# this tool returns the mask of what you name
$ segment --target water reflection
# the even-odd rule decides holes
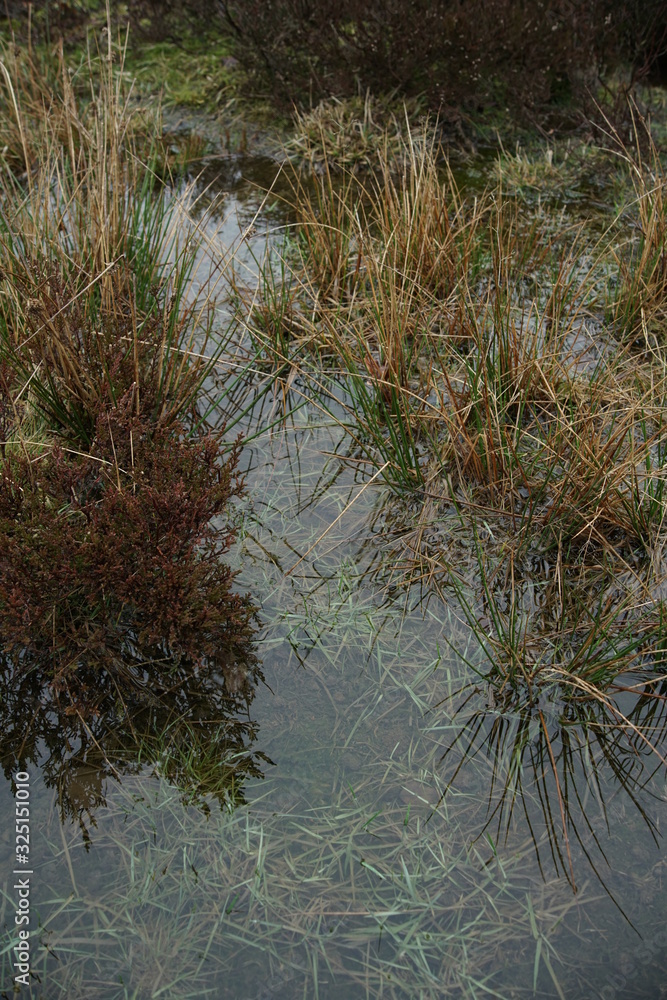
[[[116,672],[101,670],[80,671],[72,682],[56,688],[40,670],[20,671],[5,657],[0,674],[0,761],[8,780],[15,771],[40,768],[46,785],[56,790],[62,819],[78,821],[86,840],[97,809],[105,805],[107,782],[144,771],[157,772],[180,790],[184,798],[208,810],[212,799],[229,809],[245,802],[244,781],[261,777],[268,757],[254,747],[259,730],[249,711],[263,673],[249,641],[241,654],[207,658],[195,666],[188,661],[154,660],[123,652],[123,681]]]
[[[477,836],[493,832],[504,843],[508,838],[516,812],[523,814],[543,876],[545,856],[550,856],[556,871],[564,873],[575,891],[582,878],[580,863],[584,858],[603,886],[610,863],[604,846],[614,821],[625,815],[629,804],[642,820],[657,844],[660,829],[651,809],[651,796],[662,798],[661,784],[656,780],[665,764],[663,746],[667,732],[667,685],[664,679],[633,686],[620,683],[603,697],[584,697],[555,683],[544,688],[536,701],[522,704],[512,692],[499,696],[493,682],[486,690],[476,684],[467,691],[452,718],[460,727],[441,758],[448,789],[455,788],[464,769],[480,758],[490,765],[486,821]],[[484,693],[487,707],[470,709]]]

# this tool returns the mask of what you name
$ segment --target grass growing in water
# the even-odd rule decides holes
[[[340,185],[326,171],[309,198],[298,180],[294,183],[299,239],[285,246],[278,286],[264,281],[247,300],[254,316],[285,317],[284,297],[289,286],[289,311],[299,315],[300,338],[291,348],[292,363],[299,366],[305,344],[344,373],[353,401],[349,415],[355,434],[371,463],[377,454],[394,486],[409,492],[429,481],[444,490],[462,486],[470,501],[483,503],[532,529],[542,522],[554,536],[602,535],[617,528],[637,536],[633,513],[637,466],[653,468],[662,437],[662,378],[595,342],[604,308],[593,254],[600,252],[578,228],[569,229],[540,215],[531,223],[523,221],[515,203],[497,191],[466,201],[449,170],[437,166],[437,151],[423,142],[406,145],[407,167],[399,181],[386,163],[379,175],[366,181],[350,176]]]
[[[614,308],[614,319],[621,333],[631,339],[639,339],[642,343],[650,336],[662,344],[667,330],[667,174],[658,149],[646,124],[635,109],[632,119],[634,146],[630,150],[613,128],[611,136],[630,175],[637,218],[638,239],[632,241],[628,255],[619,256],[620,280]]]
[[[140,159],[134,123],[141,111],[134,111],[113,68],[111,41],[105,59],[97,69],[89,62],[92,101],[77,99],[61,55],[58,71],[62,74],[60,93],[54,92],[36,124],[27,120],[21,77],[11,82],[17,131],[23,136],[35,129],[40,141],[24,182],[5,172],[2,178],[3,215],[0,224],[0,258],[4,288],[0,314],[0,333],[5,361],[13,370],[16,390],[25,387],[49,428],[84,448],[90,445],[99,409],[116,405],[131,390],[135,395],[134,410],[162,423],[181,418],[190,410],[211,366],[203,361],[212,317],[210,296],[215,282],[196,299],[191,290],[197,243],[197,227],[189,224],[183,203],[155,181],[150,162]]]
[[[405,581],[435,586],[476,637],[476,654],[469,661],[501,713],[522,712],[539,726],[547,766],[563,809],[562,821],[547,821],[552,855],[575,885],[563,784],[568,765],[544,706],[553,697],[562,708],[563,728],[590,749],[602,727],[606,741],[598,749],[614,769],[614,745],[631,753],[636,740],[661,766],[663,730],[635,707],[620,707],[630,690],[641,705],[659,709],[664,675],[665,612],[660,596],[664,514],[663,485],[665,370],[658,347],[650,354],[621,350],[606,330],[609,246],[539,209],[531,221],[501,190],[466,199],[431,145],[407,143],[403,178],[397,179],[388,163],[366,179],[350,174],[340,183],[325,168],[309,198],[295,181],[298,235],[286,248],[281,267],[290,269],[302,323],[310,322],[310,334],[291,346],[291,368],[306,379],[316,357],[318,386],[328,368],[339,417],[355,445],[354,460],[381,474],[419,523],[404,551]],[[639,281],[645,310],[660,298],[656,266],[662,211],[655,189],[641,210],[650,219],[653,260],[648,278],[643,253],[618,270],[622,288]],[[524,580],[548,596],[544,618],[532,604],[522,608],[519,596]],[[524,793],[513,776],[504,786],[508,803]],[[437,541],[425,546],[426,526],[418,527],[427,511]],[[576,586],[578,604],[568,605],[566,594]],[[330,405],[316,388],[319,405]]]

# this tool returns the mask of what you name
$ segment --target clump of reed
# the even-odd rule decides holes
[[[39,135],[39,147],[24,180],[5,172],[1,185],[0,258],[3,293],[0,308],[0,340],[19,383],[29,383],[29,396],[51,426],[86,446],[101,403],[115,403],[134,385],[138,412],[144,391],[153,398],[154,417],[163,420],[183,415],[194,399],[206,368],[198,355],[205,353],[210,320],[210,302],[205,295],[197,302],[190,293],[197,229],[189,224],[182,204],[163,188],[156,191],[150,163],[138,155],[136,120],[143,112],[133,110],[113,66],[114,51],[110,40],[103,60],[90,60],[88,70],[93,100],[78,99],[60,52],[61,87],[41,109],[43,118],[30,122],[22,111],[24,100],[21,76],[14,83],[16,129],[21,136]]]
[[[667,326],[667,177],[661,157],[648,127],[635,110],[632,117],[633,137],[632,149],[626,144],[616,130],[612,128],[611,137],[630,175],[634,200],[630,208],[636,218],[637,238],[633,239],[628,250],[615,251],[620,273],[620,278],[613,307],[613,318],[621,334],[633,341],[645,342],[647,336],[664,342]]]
[[[325,171],[309,197],[298,178],[294,187],[299,233],[280,257],[301,307],[302,326],[310,322],[311,336],[302,338],[341,369],[350,400],[347,412],[358,442],[371,463],[375,454],[395,488],[409,493],[430,478],[442,491],[462,490],[468,501],[489,507],[533,549],[553,544],[559,537],[599,540],[623,533],[641,544],[651,537],[648,510],[656,527],[663,514],[645,499],[660,477],[664,430],[660,414],[665,378],[633,367],[623,355],[597,347],[595,339],[606,304],[600,297],[596,267],[589,264],[596,250],[579,226],[547,226],[542,215],[524,221],[515,201],[494,190],[466,200],[449,169],[439,166],[437,149],[425,142],[407,143],[402,175],[387,165],[365,180],[349,174],[341,186]]]
[[[577,172],[577,162],[581,157],[582,150],[578,150],[570,145],[558,146],[552,143],[545,145],[538,150],[526,150],[517,142],[514,153],[508,152],[501,144],[501,150],[493,165],[492,176],[503,188],[505,192],[519,195],[525,198],[543,197],[552,198],[559,195],[576,182]]]

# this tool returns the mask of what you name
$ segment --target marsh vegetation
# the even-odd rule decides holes
[[[664,567],[667,440],[667,178],[662,148],[667,105],[660,89],[637,89],[620,116],[599,102],[596,125],[582,136],[528,138],[470,151],[471,134],[454,148],[426,98],[338,97],[297,112],[279,155],[250,157],[235,114],[193,135],[165,124],[159,102],[136,96],[124,42],[110,27],[74,56],[61,46],[6,45],[0,65],[0,540],[0,747],[8,812],[16,770],[33,774],[32,853],[37,871],[31,996],[42,998],[477,997],[657,997],[665,980],[665,945],[651,916],[664,904],[665,740],[667,625]],[[12,888],[3,887],[2,990],[12,990]]]

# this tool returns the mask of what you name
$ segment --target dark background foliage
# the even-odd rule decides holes
[[[622,61],[634,66],[635,78],[655,70],[665,46],[665,0],[406,0],[226,0],[220,6],[248,65],[287,101],[312,101],[331,94],[342,96],[365,90],[427,96],[432,108],[472,107],[490,101],[531,111],[581,98],[588,88]]]
[[[124,4],[111,3],[115,19],[130,23],[136,36],[181,44],[216,30],[228,33],[254,88],[269,92],[283,105],[309,105],[329,95],[342,97],[365,92],[425,97],[430,107],[446,113],[475,111],[497,105],[536,119],[559,108],[590,115],[590,93],[621,64],[631,71],[630,86],[644,78],[656,83],[667,79],[667,5],[665,0],[183,0],[129,0]],[[31,8],[32,31],[39,36],[77,37],[95,5],[81,0],[6,0],[4,9],[17,25],[25,24]]]

